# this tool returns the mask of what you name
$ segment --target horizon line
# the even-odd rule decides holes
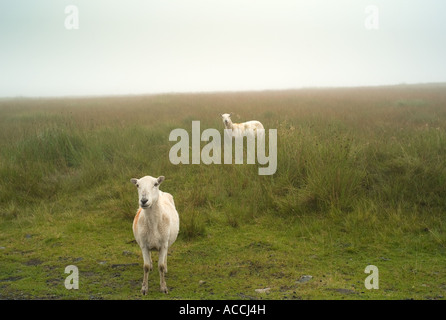
[[[47,95],[38,96],[36,95],[28,95],[0,96],[0,100],[15,99],[50,99],[77,98],[81,99],[88,98],[106,98],[131,97],[146,96],[169,95],[208,94],[242,93],[263,92],[297,91],[302,90],[314,90],[337,89],[374,88],[385,87],[423,86],[446,86],[446,81],[440,82],[429,82],[407,83],[404,82],[391,84],[367,85],[323,86],[307,86],[295,87],[267,89],[260,89],[225,90],[181,91],[169,91],[133,93],[111,94],[87,94]]]

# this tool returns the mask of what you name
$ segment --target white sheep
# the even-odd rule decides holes
[[[165,177],[163,176],[156,178],[148,176],[139,179],[133,178],[130,181],[135,184],[138,190],[140,208],[138,210],[133,222],[133,232],[136,240],[142,251],[144,263],[144,274],[141,292],[144,296],[148,291],[148,274],[152,269],[151,250],[157,250],[159,253],[158,267],[160,275],[160,292],[168,293],[167,286],[165,280],[165,273],[167,273],[167,255],[168,249],[176,240],[179,230],[179,216],[175,206],[173,198],[171,194],[159,190],[159,185],[164,181]]]
[[[232,113],[221,114],[222,119],[226,129],[232,129],[232,137],[236,137],[252,135],[264,138],[264,132],[265,134],[264,127],[260,122],[255,120],[249,121],[242,123],[233,123],[230,117],[231,117]]]

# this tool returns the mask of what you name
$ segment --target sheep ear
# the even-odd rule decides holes
[[[160,184],[164,181],[165,177],[163,176],[161,176],[157,178],[158,185],[159,184]]]
[[[131,182],[136,185],[137,184],[137,180],[139,179],[133,178],[129,180],[131,181]]]
[[[235,114],[232,112],[231,111],[230,116],[233,116]]]

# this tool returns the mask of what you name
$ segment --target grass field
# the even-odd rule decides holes
[[[0,99],[0,299],[445,299],[446,288],[446,85],[431,85],[333,89],[311,89],[238,93],[172,94],[117,97]],[[277,128],[277,172],[271,176],[258,176],[258,165],[172,165],[169,160],[169,150],[175,143],[168,140],[171,129],[183,128],[190,132],[193,119],[201,121],[201,128],[223,128],[219,113],[234,112],[233,121],[260,120],[266,129]],[[149,275],[149,295],[140,296],[143,271],[140,249],[133,239],[132,220],[138,207],[137,193],[129,179],[145,175],[166,176],[160,189],[173,194],[180,217],[180,236],[169,252],[167,281],[169,296],[159,292],[159,276],[157,269]],[[67,265],[76,265],[79,270],[79,290],[67,290],[64,285]],[[379,268],[379,289],[366,290],[364,270],[369,264]],[[268,287],[267,293],[255,292]]]

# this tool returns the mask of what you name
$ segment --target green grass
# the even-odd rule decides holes
[[[200,94],[180,94],[126,97],[32,99],[0,99],[0,298],[7,299],[392,299],[443,299],[446,293],[445,255],[446,223],[446,90],[440,85],[367,88]],[[183,128],[191,132],[191,120],[201,120],[201,128],[223,128],[219,113],[234,112],[234,122],[259,119],[266,128],[276,128],[278,136],[278,168],[274,176],[258,176],[257,165],[171,165],[168,156],[172,144],[168,139],[171,129]],[[161,189],[173,194],[180,216],[180,236],[169,252],[167,281],[169,295],[160,294],[158,270],[149,275],[149,296],[141,297],[142,257],[131,230],[132,220],[137,208],[137,193],[128,179],[147,175],[167,177]],[[380,289],[368,291],[364,285],[366,265],[376,265],[379,269]],[[64,268],[75,264],[79,269],[79,290],[66,290]],[[307,283],[298,282],[303,275],[313,276]],[[268,293],[256,293],[258,288],[271,288]]]

